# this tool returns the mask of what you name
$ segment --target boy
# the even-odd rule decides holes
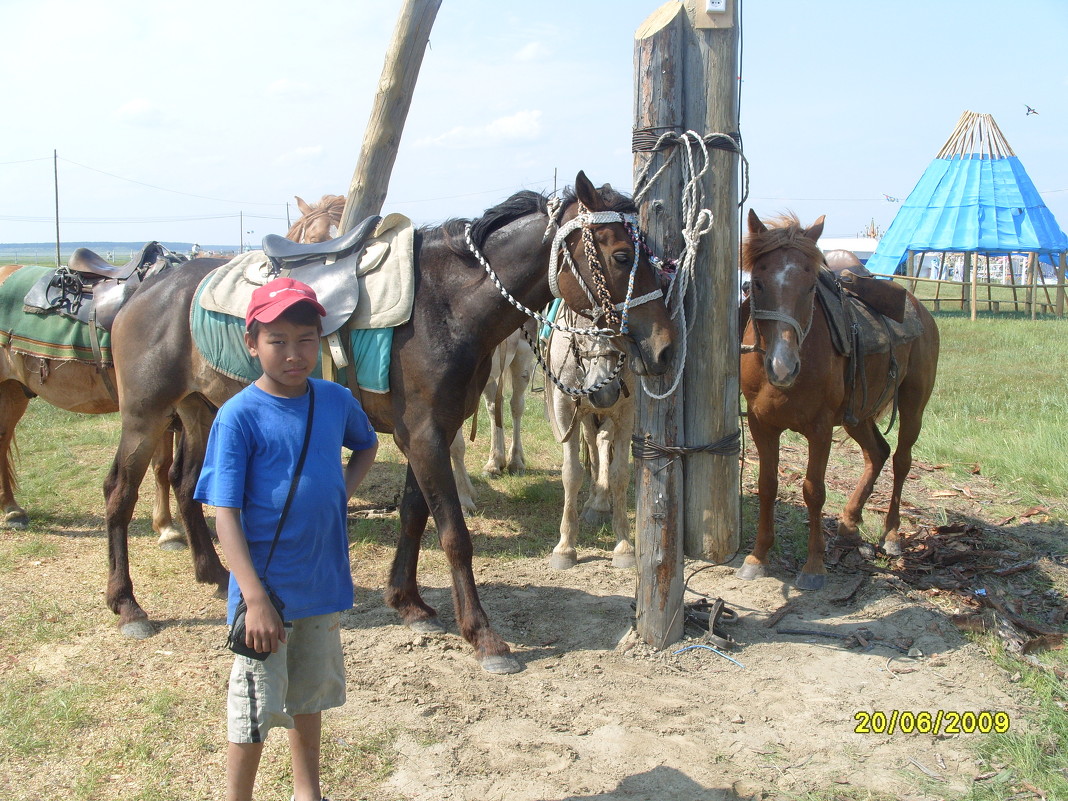
[[[278,278],[255,290],[247,311],[245,341],[251,355],[260,359],[263,375],[223,405],[213,423],[195,499],[216,508],[217,534],[231,572],[228,603],[228,623],[242,595],[246,603],[246,645],[270,655],[262,660],[236,655],[228,689],[227,801],[250,801],[264,741],[270,727],[287,727],[293,765],[294,801],[320,801],[319,762],[322,711],[345,703],[345,682],[338,613],[353,606],[353,587],[348,555],[346,503],[374,463],[378,438],[361,406],[346,387],[309,377],[317,364],[324,312],[310,286],[289,278]],[[312,426],[307,455],[273,553],[269,556],[309,422]],[[268,597],[265,584],[283,601],[284,622]],[[340,458],[341,446],[353,451],[343,472]]]

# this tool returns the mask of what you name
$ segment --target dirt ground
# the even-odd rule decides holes
[[[342,618],[350,697],[345,707],[325,715],[328,759],[374,734],[396,766],[369,784],[350,785],[336,777],[323,788],[331,798],[382,801],[641,801],[819,798],[933,799],[958,797],[977,778],[1000,768],[977,760],[975,746],[983,734],[858,733],[858,713],[1005,712],[1014,727],[1025,728],[1032,699],[950,620],[974,588],[994,580],[963,558],[940,576],[958,576],[942,590],[924,584],[922,565],[907,571],[845,553],[822,592],[801,593],[790,586],[797,559],[785,549],[776,553],[770,577],[747,583],[734,578],[733,566],[687,562],[688,601],[722,598],[739,619],[727,629],[736,642],[729,659],[703,647],[704,641],[696,626],[675,648],[655,653],[632,634],[635,573],[612,568],[608,552],[581,548],[578,566],[562,573],[548,568],[545,553],[523,558],[476,557],[475,569],[483,603],[496,629],[513,647],[524,671],[504,677],[483,672],[456,631],[448,569],[439,550],[426,550],[419,575],[425,599],[437,608],[449,633],[427,637],[404,628],[381,600],[391,549],[383,546],[364,546],[354,564],[356,606]],[[196,724],[206,744],[221,736],[220,699],[230,660],[220,638],[223,603],[182,576],[182,592],[166,590],[166,571],[142,560],[169,561],[142,536],[133,545],[146,602],[161,625],[161,634],[141,644],[123,640],[97,608],[98,632],[8,659],[7,676],[17,663],[44,677],[72,676],[85,671],[112,671],[136,683],[163,670],[170,681],[207,699]],[[947,481],[924,482],[932,468],[920,465],[909,483],[905,530],[913,533],[906,556],[939,531],[989,537],[1004,549],[1019,541],[1044,571],[1040,582],[1024,570],[997,578],[1009,593],[1031,597],[1030,606],[1016,610],[1063,626],[1064,564],[1047,549],[1052,537],[1065,534],[1035,510],[1019,508],[1013,520],[984,520],[983,494],[998,490],[977,475],[964,491],[939,497]],[[12,575],[13,584],[55,581],[64,573],[99,599],[102,543],[67,531],[60,554]],[[223,764],[222,748],[201,744],[186,754],[176,798],[216,798]],[[63,768],[43,757],[6,764],[8,797],[34,799],[63,784]],[[780,503],[783,513],[798,512],[800,478],[786,461]],[[264,798],[288,798],[289,790],[266,774]],[[114,798],[141,797],[119,791],[146,779],[117,774]],[[86,743],[116,735],[104,726],[87,732]],[[477,516],[470,521],[476,534],[492,523]],[[871,505],[878,508],[887,480],[881,479]],[[282,760],[281,742],[264,759]],[[1005,549],[997,566],[1016,553]]]
[[[661,653],[647,648],[632,631],[635,575],[613,568],[605,551],[580,550],[580,563],[569,572],[552,571],[543,558],[477,561],[476,572],[487,613],[526,669],[513,676],[492,676],[481,672],[456,634],[427,637],[400,628],[380,600],[380,565],[358,570],[358,604],[346,618],[351,693],[344,714],[355,721],[383,714],[396,723],[400,763],[383,788],[411,801],[535,801],[595,798],[697,801],[791,798],[808,791],[820,798],[944,798],[960,793],[992,767],[977,760],[974,744],[981,734],[858,733],[858,712],[1006,712],[1013,726],[1025,727],[1029,700],[1006,672],[993,664],[980,646],[969,642],[947,615],[969,609],[960,599],[991,578],[970,570],[966,560],[954,568],[963,581],[942,582],[957,591],[931,589],[916,571],[869,572],[856,554],[846,554],[821,593],[800,593],[788,583],[796,566],[783,557],[771,577],[747,583],[734,578],[734,567],[687,563],[688,601],[722,598],[739,617],[727,630],[737,642],[729,660],[700,646],[703,632],[688,625],[690,638]],[[913,499],[931,503],[928,514],[912,507],[909,525],[919,541],[940,532],[933,517],[969,522],[945,530],[1002,539],[1010,529],[982,523],[977,495],[997,492],[979,477],[951,498],[930,498],[914,473]],[[420,574],[426,597],[454,633],[448,572],[437,553]],[[785,507],[801,490],[787,465],[782,494]],[[1050,615],[1063,595],[1050,590],[1033,610]],[[877,508],[887,488],[882,480],[871,503]],[[1046,569],[1063,567],[1047,558]]]

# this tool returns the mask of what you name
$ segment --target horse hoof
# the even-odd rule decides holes
[[[584,523],[593,526],[598,526],[610,520],[611,512],[587,508],[582,512],[582,519]]]
[[[876,549],[872,544],[865,542],[857,546],[857,550],[861,557],[870,561],[876,557]]]
[[[496,655],[483,658],[479,663],[486,672],[500,675],[517,673],[523,669],[521,664],[516,660],[507,656]]]
[[[408,624],[409,628],[416,633],[425,634],[441,634],[446,632],[445,627],[440,622],[438,618],[432,618],[424,619],[414,621]]]
[[[903,549],[899,540],[888,540],[883,543],[882,548],[886,555],[892,557],[900,557],[903,553]]]
[[[7,512],[3,518],[3,527],[12,530],[25,530],[28,526],[29,522],[28,515],[22,510]]]
[[[129,622],[120,626],[120,630],[123,635],[131,638],[140,640],[150,638],[156,634],[155,628],[151,622],[144,619]]]
[[[735,576],[739,579],[748,581],[766,577],[767,573],[765,566],[760,564],[744,563],[736,570]]]
[[[550,557],[548,561],[551,568],[557,570],[566,570],[574,567],[577,563],[577,557],[573,554],[564,554],[554,552]]]
[[[612,563],[613,567],[623,569],[635,568],[636,564],[636,560],[633,554],[613,554]]]
[[[826,574],[815,574],[802,572],[798,574],[794,584],[796,588],[802,590],[821,590],[826,584]]]

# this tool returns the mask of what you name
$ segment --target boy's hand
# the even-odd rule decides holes
[[[262,598],[251,600],[246,599],[247,610],[246,615],[246,645],[257,651],[274,653],[278,651],[279,643],[286,641],[286,634],[283,622],[265,593]]]

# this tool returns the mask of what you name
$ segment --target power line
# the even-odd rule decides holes
[[[65,158],[59,157],[62,161],[120,180],[166,192],[200,199],[244,205],[279,206],[285,204],[248,201],[238,201],[195,194],[166,188],[118,175]]]

